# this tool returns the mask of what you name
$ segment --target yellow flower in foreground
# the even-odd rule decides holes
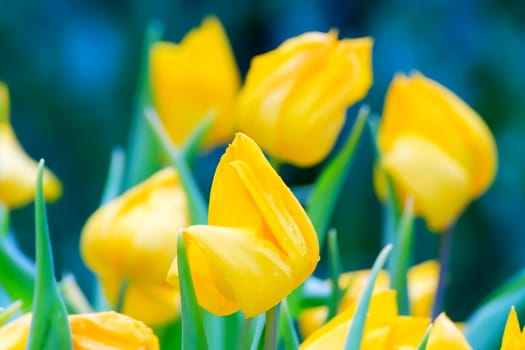
[[[326,33],[312,32],[287,40],[275,50],[255,57],[252,61],[245,83],[238,96],[235,114],[238,128],[249,135],[266,151],[278,159],[299,166],[311,166],[326,158],[336,141],[344,122],[347,108],[365,96],[370,88],[372,81],[371,56],[372,42],[371,38],[348,39],[338,40],[336,31]]]
[[[424,335],[427,328],[430,322],[429,318],[423,318],[402,316],[398,316],[395,291],[389,290],[384,290],[375,293],[372,297],[368,312],[363,336],[361,346],[361,350],[386,350],[403,348],[404,349],[416,349]],[[300,347],[301,350],[342,349],[343,350],[356,308],[355,306],[344,311],[318,330],[308,337]]]
[[[408,290],[409,294],[411,315],[417,317],[430,317],[437,287],[439,271],[439,263],[434,260],[430,260],[411,267],[408,273]],[[341,313],[348,309],[355,309],[360,299],[368,281],[370,274],[370,270],[361,270],[359,271],[349,272],[341,275],[338,282],[341,289],[346,289],[346,293],[342,296],[339,308]],[[299,318],[299,328],[303,336],[307,336],[322,326],[328,315],[328,307],[324,306],[319,306],[308,309],[302,312]],[[387,271],[381,271],[379,274],[374,286],[374,292],[388,290],[390,286],[389,276]]]
[[[6,85],[0,82],[0,203],[11,209],[14,209],[25,205],[33,201],[35,193],[38,164],[28,156],[19,143],[9,120],[9,93]],[[62,187],[58,179],[47,169],[44,174],[44,193],[46,200],[54,201],[61,195]]]
[[[269,163],[255,142],[245,135],[239,133],[220,160],[214,177],[210,196],[208,225],[191,226],[183,231],[193,280],[198,301],[206,310],[218,315],[228,315],[240,309],[248,317],[253,317],[273,307],[307,278],[313,271],[319,259],[319,248],[316,233],[307,215],[295,197]],[[168,275],[170,282],[177,283],[177,266],[175,261]]]
[[[416,350],[422,339],[431,320],[426,317],[398,316],[395,291],[391,290],[384,290],[373,294],[368,311],[360,350],[389,350],[393,349]],[[343,349],[351,326],[356,307],[355,306],[344,311],[310,336],[301,344],[300,350]],[[429,336],[426,350],[467,350],[471,349],[463,334],[445,314],[441,314],[434,323]]]
[[[173,318],[177,315],[179,301],[177,288],[170,285],[165,281],[165,276],[176,254],[176,243],[178,231],[190,223],[185,194],[179,182],[178,174],[171,168],[165,168],[111,202],[103,206],[94,213],[86,223],[81,236],[81,254],[86,264],[99,276],[109,302],[115,303],[122,283],[127,280],[127,287],[123,305],[123,312],[150,325],[161,324]]]
[[[68,315],[72,336],[73,350],[135,350],[139,349],[144,350],[154,350],[159,349],[158,340],[153,331],[141,322],[121,314],[109,311],[97,313],[72,315]],[[22,350],[26,349],[26,345],[29,334],[31,322],[31,314],[27,314],[11,322],[0,329],[0,350]]]
[[[234,98],[240,86],[240,76],[225,32],[219,20],[214,17],[207,17],[199,28],[189,32],[180,44],[165,42],[160,42],[153,45],[150,52],[150,75],[154,104],[164,125],[174,144],[180,146],[184,143],[200,121],[212,110],[217,113],[215,121],[205,143],[208,147],[227,142],[233,134],[233,118],[232,111]]]
[[[502,339],[501,350],[520,350],[525,349],[525,332],[522,332],[515,309],[512,307],[509,313],[504,332]]]
[[[414,213],[425,218],[430,229],[434,231],[444,231],[454,222],[471,200],[482,194],[492,182],[497,168],[497,153],[494,139],[487,126],[479,115],[448,89],[418,73],[414,73],[409,77],[400,74],[395,77],[388,90],[383,115],[378,132],[378,141],[381,154],[380,168],[390,175],[396,187],[401,203],[405,203],[406,196],[414,196]],[[385,185],[379,171],[376,177],[376,188],[380,197],[385,197]]]

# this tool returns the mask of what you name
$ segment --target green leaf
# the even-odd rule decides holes
[[[398,196],[396,192],[395,187],[391,178],[388,174],[384,173],[387,189],[387,196],[386,205],[383,206],[383,223],[382,236],[383,244],[392,243],[396,241],[396,234],[399,224],[401,212],[399,205]],[[379,125],[379,118],[377,117],[370,118],[368,123],[374,146],[376,157],[376,161],[380,160],[381,155],[377,138],[377,133]]]
[[[43,181],[44,161],[40,160],[36,189],[35,204],[36,258],[36,267],[35,286],[32,313],[33,315],[27,347],[28,350],[57,349],[65,350],[72,349],[71,335],[69,325],[66,308],[58,290],[54,274],[54,268],[52,256],[52,251],[46,213],[45,202],[43,192]]]
[[[130,188],[152,175],[160,167],[159,153],[158,144],[150,127],[146,122],[144,116],[144,107],[152,104],[152,98],[149,74],[149,59],[150,49],[153,44],[161,39],[163,31],[163,23],[158,20],[153,20],[149,24],[146,30],[142,50],[139,75],[136,88],[134,104],[127,150],[128,160],[126,168],[126,188]]]
[[[286,300],[281,301],[281,316],[279,319],[279,333],[284,337],[285,349],[288,350],[294,350],[298,349],[299,345],[299,338],[293,323],[293,320],[288,307]]]
[[[487,298],[484,302],[484,304],[494,300],[495,299],[503,297],[512,293],[520,289],[525,288],[525,268],[522,269],[515,274],[508,280],[500,286],[493,292]]]
[[[361,345],[362,338],[369,306],[376,279],[379,273],[382,269],[388,256],[392,249],[392,245],[389,244],[383,248],[373,265],[370,275],[356,310],[345,344],[345,350],[359,350]]]
[[[17,300],[11,304],[6,308],[0,308],[0,327],[10,318],[17,312],[22,309],[22,302],[21,300]]]
[[[342,265],[338,247],[337,232],[334,228],[328,231],[328,247],[329,267],[332,284],[332,289],[328,312],[327,321],[333,318],[338,312],[340,300],[342,296],[342,292],[339,286],[339,276],[341,272],[341,267]]]
[[[315,183],[314,188],[307,206],[307,212],[317,233],[320,247],[322,250],[332,215],[351,165],[369,113],[369,106],[362,106],[358,113],[358,115],[351,132],[345,142],[338,154],[327,164]]]
[[[182,349],[195,350],[203,350],[208,349],[208,344],[199,305],[198,305],[194,289],[189,265],[187,253],[183,237],[181,232],[178,237],[177,244],[177,263],[179,276],[181,303],[182,337]]]
[[[425,350],[427,345],[430,333],[432,328],[432,324],[430,324],[427,329],[419,345],[418,346],[417,350]]]
[[[178,319],[171,322],[162,326],[154,328],[154,332],[157,336],[159,340],[160,349],[181,349],[181,340],[182,336],[181,329],[181,321],[179,317]]]
[[[214,109],[210,109],[206,114],[203,119],[201,119],[195,128],[190,135],[188,139],[185,143],[182,152],[187,163],[190,165],[195,158],[201,146],[205,137],[209,132],[215,120],[218,112]]]
[[[74,314],[83,313],[89,313],[94,311],[89,302],[77,283],[74,275],[68,272],[62,279],[59,284],[59,288],[62,294],[65,303],[69,313],[76,313]]]
[[[395,236],[396,240],[388,266],[390,277],[390,287],[396,291],[397,300],[400,315],[410,315],[410,309],[407,276],[411,258],[413,243],[413,224],[414,220],[413,207],[413,198],[409,197],[405,205],[405,209],[399,222],[397,232]]]
[[[465,328],[465,335],[468,341],[475,350],[485,350],[496,349],[501,346],[501,341],[506,321],[509,313],[512,306],[514,306],[519,314],[525,313],[525,289],[522,288],[493,299],[476,310],[467,320]]]
[[[157,138],[169,157],[173,166],[177,169],[180,177],[181,183],[186,193],[192,224],[207,224],[207,205],[195,179],[192,174],[191,170],[184,157],[177,148],[173,146],[154,109],[150,108],[146,108],[145,112],[148,120],[154,131]]]
[[[266,321],[266,319],[265,314],[261,315],[256,318],[257,320],[254,332],[251,343],[250,350],[256,350],[258,349],[261,342],[262,335]]]

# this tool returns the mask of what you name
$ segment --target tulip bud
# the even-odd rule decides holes
[[[305,211],[289,189],[271,166],[255,142],[245,135],[238,133],[217,166],[210,194],[208,225],[191,226],[183,231],[192,276],[198,303],[210,312],[219,315],[228,315],[240,309],[248,317],[253,317],[271,308],[301,284],[313,271],[319,259],[319,247],[315,231]],[[168,276],[170,283],[177,283],[178,272],[175,261]]]
[[[108,349],[131,350],[141,349],[146,350],[155,350],[159,349],[158,340],[153,331],[141,322],[133,319],[127,316],[110,311],[106,312],[71,315],[68,316],[72,336],[73,348],[79,350]],[[0,349],[5,350],[24,350],[28,339],[32,317],[31,314],[27,314],[0,328]]]
[[[176,316],[178,308],[178,290],[166,283],[165,276],[176,254],[177,231],[189,224],[189,217],[186,198],[175,169],[165,168],[114,200],[101,207],[89,218],[81,234],[81,254],[86,264],[99,276],[109,301],[115,304],[122,282],[127,281],[127,287],[123,305],[123,312],[150,324],[163,323]]]
[[[418,73],[414,73],[409,77],[397,74],[389,88],[382,117],[378,132],[378,141],[381,157],[376,173],[375,181],[378,194],[383,199],[386,195],[382,171],[390,175],[402,205],[408,196],[414,196],[414,212],[425,218],[430,229],[434,231],[443,231],[452,225],[471,200],[482,194],[492,182],[497,168],[497,153],[494,139],[490,131],[479,115],[450,91],[444,87]]]
[[[372,40],[368,38],[338,40],[336,32],[332,31],[328,33],[310,32],[288,40],[276,49],[255,57],[252,61],[245,83],[238,96],[235,114],[238,128],[250,136],[266,151],[279,160],[303,167],[312,166],[326,158],[333,147],[344,124],[347,108],[365,96],[372,83],[371,54]]]
[[[9,120],[9,94],[6,85],[0,82],[0,203],[11,209],[15,209],[23,206],[33,201],[35,195],[38,164],[28,156],[19,143]],[[44,195],[46,200],[53,201],[57,199],[61,194],[62,188],[61,184],[54,174],[46,169],[44,173]]]
[[[525,348],[525,332],[521,329],[516,311],[513,305],[510,311],[507,319],[505,327],[500,350],[514,350],[521,349]]]
[[[154,104],[161,120],[173,143],[178,146],[182,146],[199,123],[209,112],[217,113],[211,129],[204,142],[208,148],[228,141],[233,134],[233,122],[232,113],[233,101],[240,84],[240,76],[225,32],[217,17],[207,17],[200,27],[189,32],[180,44],[165,42],[160,42],[153,45],[150,52],[150,77]]]

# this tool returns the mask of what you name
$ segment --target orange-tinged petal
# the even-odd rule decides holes
[[[279,159],[301,166],[311,166],[325,158],[332,148],[345,121],[345,112],[348,107],[365,96],[372,82],[371,63],[371,54],[372,40],[368,38],[338,40],[336,31],[326,33],[310,32],[288,40],[276,49],[258,56],[253,59],[244,85],[237,99],[235,113],[237,124],[240,130],[249,134],[266,150]]]
[[[430,317],[437,287],[440,267],[439,262],[433,260],[429,260],[414,266],[409,269],[407,278],[408,280],[408,289],[410,304],[411,315],[419,317]]]
[[[441,313],[434,322],[428,340],[426,350],[440,350],[444,349],[451,350],[471,350],[471,347],[463,334],[449,318],[443,313]]]
[[[114,350],[155,350],[159,349],[159,345],[158,340],[153,331],[141,322],[124,315],[110,311],[104,312],[87,314],[69,315],[69,321],[71,329],[73,346],[73,350],[91,350],[95,349]],[[21,350],[25,349],[31,323],[31,314],[27,314],[1,328],[0,329],[0,350]]]
[[[154,44],[150,53],[150,72],[154,103],[161,119],[174,144],[179,146],[183,144],[201,120],[211,111],[216,112],[216,118],[210,132],[205,141],[205,145],[210,147],[227,141],[233,135],[233,126],[232,111],[234,98],[240,85],[240,76],[225,32],[217,17],[207,17],[200,27],[189,32],[180,44],[161,42]]]
[[[416,214],[425,217],[430,228],[436,231],[443,231],[453,223],[468,203],[470,192],[469,184],[471,180],[469,175],[462,166],[435,144],[421,137],[412,135],[405,135],[398,138],[389,152],[382,155],[381,165],[390,175],[398,187],[402,198],[409,195],[414,196],[414,210]]]

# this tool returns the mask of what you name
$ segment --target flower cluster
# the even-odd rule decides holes
[[[442,241],[450,245],[450,231],[469,203],[482,194],[492,183],[497,169],[497,153],[494,138],[481,117],[450,90],[418,72],[396,75],[388,89],[381,119],[375,129],[370,121],[377,148],[374,176],[375,189],[390,216],[385,227],[385,247],[371,270],[342,272],[335,232],[327,226],[367,118],[367,109],[362,108],[350,136],[341,135],[349,107],[363,99],[372,85],[372,38],[339,39],[337,31],[306,33],[285,41],[278,48],[254,57],[243,83],[225,32],[217,17],[208,17],[178,44],[156,40],[147,43],[144,67],[148,77],[142,86],[141,110],[135,122],[151,132],[131,141],[143,145],[155,143],[163,146],[143,149],[149,164],[128,149],[126,162],[150,175],[136,181],[125,181],[136,174],[109,173],[105,202],[85,221],[80,238],[80,253],[87,267],[94,273],[96,300],[85,298],[80,290],[70,293],[56,285],[46,243],[37,245],[36,269],[27,268],[16,258],[7,216],[12,211],[36,199],[37,242],[47,224],[42,200],[56,200],[62,191],[59,180],[48,170],[44,170],[23,151],[10,124],[8,87],[0,85],[0,286],[12,301],[20,299],[26,303],[0,311],[0,324],[11,318],[0,330],[0,349],[45,348],[52,346],[62,349],[103,349],[216,348],[256,348],[275,349],[283,342],[287,349],[472,349],[471,340],[487,333],[479,324],[495,316],[481,307],[477,320],[463,326],[450,320],[442,306],[447,277],[447,251],[437,260],[413,264],[413,216],[423,217],[431,231],[443,233]],[[524,297],[514,297],[515,285],[494,298],[501,327],[489,335],[505,349],[522,349],[525,343],[514,308],[510,312],[504,334],[501,322],[513,303],[525,302]],[[278,172],[283,162],[300,168],[323,164],[308,200],[302,204]],[[191,163],[201,152],[229,143],[216,168],[207,204],[192,173]],[[319,262],[326,258],[331,277],[323,280],[313,276]],[[339,138],[344,144],[339,150],[333,148]],[[394,249],[384,270],[391,243]],[[18,318],[17,307],[27,313]],[[265,323],[264,341],[260,331]]]

